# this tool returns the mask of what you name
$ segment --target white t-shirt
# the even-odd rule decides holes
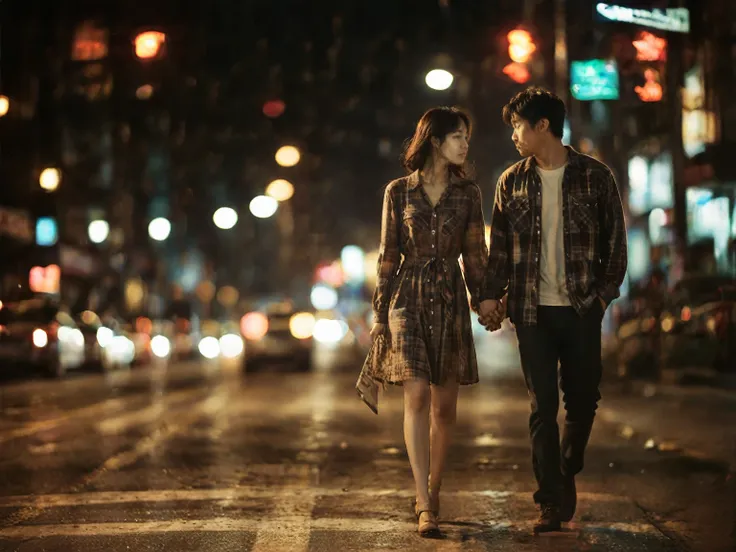
[[[542,185],[542,204],[540,277],[539,304],[546,306],[570,306],[566,285],[563,228],[563,217],[562,184],[566,164],[559,168],[551,170],[545,170],[537,167],[537,171],[541,179]]]

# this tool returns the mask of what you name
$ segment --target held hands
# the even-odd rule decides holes
[[[504,300],[485,300],[480,303],[479,308],[479,321],[487,330],[492,332],[500,329],[503,321],[506,316],[506,304]]]

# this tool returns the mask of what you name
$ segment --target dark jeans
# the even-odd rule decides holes
[[[535,503],[559,505],[561,497],[562,475],[575,475],[583,469],[585,451],[591,431],[600,395],[599,388],[602,370],[601,353],[601,325],[604,308],[598,301],[582,318],[572,307],[539,307],[537,326],[516,326],[522,367],[531,401],[530,431],[531,435],[533,468],[539,489],[534,495]],[[559,405],[558,374],[559,361],[559,386],[562,390],[566,416],[561,445],[557,420]]]

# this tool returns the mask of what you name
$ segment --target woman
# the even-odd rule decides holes
[[[465,177],[464,165],[467,154],[471,128],[470,116],[455,108],[439,107],[428,110],[422,117],[404,155],[403,165],[412,174],[389,183],[384,196],[377,285],[373,300],[375,322],[372,328],[373,345],[358,383],[368,380],[404,385],[404,437],[416,486],[416,512],[419,534],[427,537],[438,536],[439,495],[445,459],[454,425],[459,385],[478,383],[478,373],[467,296],[458,258],[461,253],[473,310],[485,309],[489,304],[481,304],[482,282],[488,255],[479,187]]]

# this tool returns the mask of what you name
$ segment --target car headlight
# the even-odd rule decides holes
[[[34,330],[32,337],[34,346],[38,348],[44,348],[48,343],[48,335],[46,331],[39,328]]]
[[[104,348],[108,346],[112,341],[114,336],[113,331],[109,328],[102,326],[97,330],[96,335],[97,341],[100,346]]]
[[[293,315],[290,319],[289,326],[292,336],[298,339],[307,339],[312,338],[316,322],[314,315],[307,312],[301,312]]]
[[[171,346],[170,342],[168,338],[162,335],[156,335],[151,339],[150,344],[152,353],[157,357],[161,358],[165,358],[169,355],[171,350]]]
[[[229,358],[235,358],[242,354],[244,347],[243,339],[239,335],[233,334],[226,334],[221,337],[219,341],[219,349],[224,357]]]
[[[208,336],[201,339],[198,346],[199,351],[205,358],[209,359],[213,359],[219,356],[220,352],[220,346],[219,342],[216,337]]]

